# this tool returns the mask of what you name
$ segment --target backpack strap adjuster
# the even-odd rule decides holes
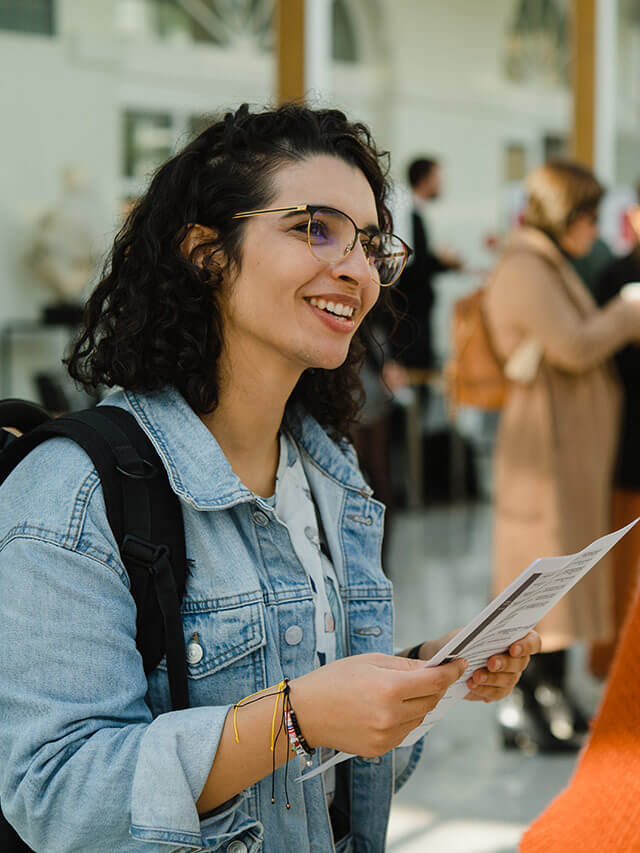
[[[166,545],[162,545],[158,546],[137,537],[131,534],[127,534],[124,538],[120,550],[122,558],[127,557],[133,560],[147,568],[150,574],[154,575],[158,573],[160,567],[159,565],[163,558],[168,556],[169,550]]]

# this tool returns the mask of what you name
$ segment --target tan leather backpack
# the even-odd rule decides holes
[[[451,354],[444,367],[449,405],[454,409],[459,406],[470,406],[489,411],[501,409],[505,400],[508,384],[502,365],[492,345],[484,313],[485,287],[481,287],[454,302],[451,332]]]

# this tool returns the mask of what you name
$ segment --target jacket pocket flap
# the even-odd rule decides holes
[[[211,608],[211,602],[203,602],[200,609],[197,602],[190,602],[189,612],[183,612],[183,625],[189,678],[199,678],[213,674],[235,663],[260,648],[266,645],[266,638],[263,609],[263,605],[258,602],[231,607]]]

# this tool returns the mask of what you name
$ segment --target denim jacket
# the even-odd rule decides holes
[[[227,713],[235,701],[282,680],[300,676],[315,667],[313,603],[308,577],[296,557],[287,531],[268,504],[255,497],[235,475],[214,438],[176,390],[170,389],[151,394],[115,393],[106,402],[131,410],[156,446],[183,509],[189,574],[182,610],[192,708],[172,712],[164,663],[146,678],[135,642],[136,614],[127,576],[107,521],[100,481],[85,452],[66,439],[53,439],[36,448],[8,478],[0,494],[0,800],[3,811],[32,848],[49,853],[80,851],[103,853],[206,850],[325,853],[334,847],[321,776],[299,784],[296,760],[289,768],[290,811],[284,809],[283,768],[275,773],[276,804],[271,804],[271,776],[201,819],[195,807],[212,765]],[[298,445],[337,574],[345,616],[347,653],[392,652],[392,588],[379,567],[384,507],[372,498],[348,443],[335,444],[309,415],[287,418],[286,427]],[[383,850],[393,784],[394,756],[390,753],[376,760],[354,759],[347,764],[350,833],[335,849],[370,853]],[[420,754],[415,750],[399,781],[406,779]]]

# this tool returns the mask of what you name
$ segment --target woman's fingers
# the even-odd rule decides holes
[[[434,694],[428,697],[405,700],[402,704],[402,716],[399,721],[403,722],[417,724],[422,721],[427,714],[434,709],[446,693],[446,690]]]
[[[536,631],[532,631],[523,638],[515,642],[509,649],[508,654],[492,655],[487,662],[487,666],[474,672],[466,683],[471,693],[466,698],[470,701],[482,701],[486,702],[497,701],[505,697],[512,691],[530,660],[530,655],[539,651],[540,647],[540,638]]]
[[[503,655],[494,655],[487,663],[487,667],[475,672],[482,672],[486,674],[496,674],[503,673],[520,674],[526,667],[530,660],[530,655],[527,655],[515,658]]]
[[[541,649],[541,636],[535,631],[530,631],[525,637],[513,643],[509,649],[509,656],[516,658],[525,655],[538,654]]]
[[[473,673],[471,677],[467,679],[466,684],[471,694],[464,698],[469,700],[496,701],[505,697],[512,691],[521,676],[522,670],[493,673],[484,668]]]
[[[398,697],[404,700],[417,699],[433,696],[444,692],[463,675],[467,667],[467,661],[460,659],[434,667],[426,667],[422,661],[399,658],[407,664],[405,670],[394,673],[394,689],[398,691]]]
[[[519,673],[523,671],[529,663],[530,655],[540,652],[541,640],[539,634],[534,631],[530,631],[525,637],[517,641],[511,645],[507,653],[495,655],[491,656],[488,660],[486,669],[490,672],[502,672]]]
[[[471,688],[483,687],[506,688],[515,684],[519,676],[519,673],[503,673],[495,674],[491,673],[486,670],[477,670],[467,681],[467,685]]]

